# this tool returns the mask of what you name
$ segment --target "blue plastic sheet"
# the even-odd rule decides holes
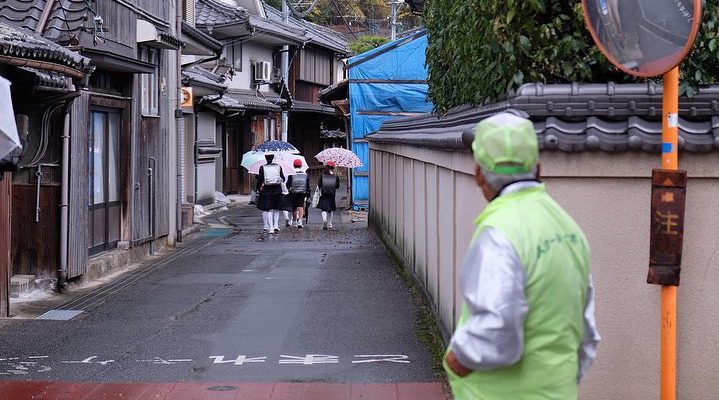
[[[358,203],[366,203],[369,196],[368,179],[365,175],[370,169],[367,144],[360,142],[364,137],[379,130],[382,124],[387,120],[407,117],[411,115],[431,112],[433,105],[427,98],[428,86],[425,82],[429,76],[425,63],[427,40],[426,32],[422,32],[395,41],[354,57],[348,61],[350,82],[349,89],[353,149],[366,167],[353,171],[353,200]]]

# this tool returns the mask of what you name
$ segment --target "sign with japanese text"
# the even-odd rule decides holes
[[[651,219],[649,271],[647,282],[651,284],[678,286],[680,281],[681,263],[683,244],[684,222],[687,177],[686,171],[676,170],[654,169],[652,176]]]

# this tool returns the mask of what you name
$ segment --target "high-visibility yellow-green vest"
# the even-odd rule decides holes
[[[484,230],[491,227],[503,233],[513,245],[526,272],[526,294],[528,309],[524,325],[524,346],[522,358],[515,365],[484,371],[475,371],[463,378],[456,375],[445,365],[456,400],[577,400],[578,353],[584,333],[584,316],[589,278],[589,247],[584,234],[572,218],[547,194],[543,184],[501,196],[490,203],[478,217],[475,238]],[[465,304],[457,327],[463,326],[471,316]]]

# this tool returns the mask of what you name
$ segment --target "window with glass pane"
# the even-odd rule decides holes
[[[144,61],[153,64],[155,67],[155,71],[150,74],[142,74],[140,79],[141,83],[142,111],[143,115],[159,115],[159,88],[158,79],[159,53],[157,49],[142,47],[139,52],[141,61]]]
[[[242,71],[242,42],[232,42],[226,44],[223,50],[223,57],[229,62],[233,69],[237,71]]]
[[[90,173],[91,185],[90,201],[93,205],[105,202],[105,165],[104,161],[105,133],[105,129],[107,122],[107,114],[98,112],[92,112],[92,133],[90,136],[90,161],[91,175]]]
[[[112,202],[120,200],[119,185],[119,137],[120,117],[118,113],[109,113],[108,138],[108,150],[107,154],[108,158],[108,201]]]

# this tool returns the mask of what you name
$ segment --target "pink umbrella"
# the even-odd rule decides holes
[[[355,168],[363,166],[363,164],[356,154],[349,150],[342,148],[328,148],[315,156],[315,158],[321,162],[326,163],[333,160],[338,167]]]
[[[297,159],[301,160],[303,165],[302,165],[301,169],[304,173],[309,167],[304,157],[300,155],[285,153],[276,153],[273,163],[280,165],[285,176],[294,175],[295,173],[294,161]],[[264,159],[256,162],[249,167],[248,170],[251,174],[258,174],[261,167],[267,163]]]

